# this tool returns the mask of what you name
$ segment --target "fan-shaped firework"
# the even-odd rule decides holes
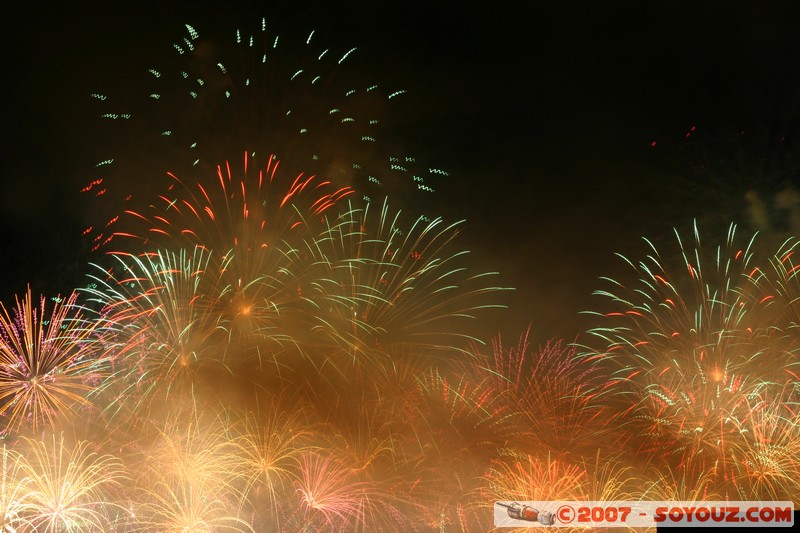
[[[593,453],[597,442],[603,441],[604,422],[611,414],[603,404],[608,385],[606,377],[595,369],[589,361],[577,354],[577,348],[554,338],[537,348],[529,344],[530,329],[521,335],[516,346],[507,347],[499,335],[493,339],[491,353],[475,349],[474,359],[465,364],[456,363],[463,373],[471,378],[473,390],[482,390],[495,404],[491,418],[495,424],[504,424],[510,442],[517,442],[526,446],[519,451],[532,452],[547,447],[555,453]],[[585,444],[591,449],[582,449]]]
[[[742,430],[749,434],[749,439],[731,454],[737,459],[735,465],[736,471],[730,478],[730,482],[717,490],[727,489],[729,495],[744,499],[757,498],[794,501],[800,500],[800,420],[798,420],[796,402],[786,402],[787,395],[780,394],[766,400],[763,405],[748,418]]]
[[[587,500],[586,487],[589,472],[582,466],[545,456],[512,453],[494,460],[485,473],[485,489],[481,492],[482,516],[485,525],[488,525],[488,520],[492,515],[491,507],[496,500],[508,500],[534,502],[529,504],[536,507],[538,502],[546,502],[556,500]]]
[[[588,332],[602,345],[599,351],[586,353],[607,364],[620,384],[618,390],[623,421],[643,438],[637,448],[646,456],[658,455],[692,479],[713,473],[718,482],[735,480],[744,470],[742,450],[759,445],[750,425],[753,418],[765,416],[765,411],[789,399],[793,377],[789,369],[794,356],[778,338],[785,335],[770,324],[753,297],[753,273],[759,270],[750,239],[743,248],[737,244],[736,227],[731,225],[725,243],[710,249],[701,247],[696,225],[694,249],[685,247],[677,231],[679,250],[674,271],[670,257],[665,257],[651,244],[651,255],[639,263],[627,262],[642,278],[631,287],[609,279],[616,288],[598,293],[612,301],[612,312],[597,316],[601,326]]]
[[[27,298],[0,318],[0,417],[8,422],[0,494],[1,530],[300,531],[489,530],[494,500],[537,502],[557,500],[779,500],[800,498],[799,340],[800,314],[795,235],[773,250],[730,225],[726,237],[709,247],[696,225],[690,239],[676,229],[677,248],[649,240],[642,260],[622,258],[633,277],[606,278],[595,326],[578,344],[555,337],[534,348],[528,330],[512,345],[498,334],[488,346],[482,318],[504,303],[505,288],[465,250],[465,221],[436,218],[427,202],[439,172],[397,148],[405,143],[403,95],[364,77],[348,84],[348,69],[360,50],[318,50],[316,33],[306,41],[278,38],[269,24],[231,34],[232,57],[188,26],[171,60],[148,73],[151,89],[129,99],[119,90],[95,97],[114,135],[109,153],[85,193],[123,196],[118,178],[136,178],[137,188],[101,229],[91,229],[97,254],[82,308],[74,295],[55,306],[50,319]],[[781,189],[740,187],[730,212],[772,232],[795,229],[796,199],[781,180]],[[24,439],[63,419],[92,431],[97,444]],[[105,410],[74,423],[87,398]],[[769,199],[782,203],[779,210],[761,210]],[[751,199],[749,217],[742,214],[744,199]]]
[[[160,247],[184,247],[201,244],[224,253],[232,252],[240,266],[237,273],[246,280],[264,267],[258,260],[265,251],[277,246],[305,219],[313,222],[340,200],[354,191],[348,186],[334,187],[329,180],[310,174],[287,174],[273,156],[261,161],[244,153],[241,172],[231,168],[230,162],[217,166],[215,175],[209,174],[195,182],[185,182],[175,174],[169,173],[170,180],[151,204],[143,209],[126,211],[127,218],[115,223],[123,226],[116,236],[133,237],[144,242],[145,252]]]
[[[259,338],[271,338],[299,345],[304,354],[315,353],[316,364],[351,365],[364,355],[384,354],[389,350],[405,345],[424,350],[463,350],[464,341],[480,341],[466,331],[466,319],[473,319],[485,309],[502,306],[494,295],[505,288],[487,284],[493,272],[470,273],[466,250],[456,248],[462,221],[447,225],[440,219],[417,218],[406,227],[400,211],[392,212],[385,202],[379,212],[339,200],[353,192],[348,188],[331,188],[329,182],[301,175],[289,180],[278,172],[278,163],[271,159],[257,176],[247,176],[250,158],[245,154],[243,177],[234,178],[229,166],[219,170],[217,187],[189,186],[180,183],[158,199],[159,206],[140,213],[129,212],[132,229],[117,235],[139,236],[147,248],[193,245],[205,248],[215,267],[203,266],[204,278],[213,270],[220,272],[215,284],[195,285],[193,291],[208,291],[215,304],[205,306],[207,314],[234,339],[244,333],[252,351],[264,354]],[[105,291],[119,295],[120,290]]]
[[[683,469],[677,471],[673,468],[660,463],[656,465],[649,465],[645,477],[642,500],[663,501],[687,501],[691,502],[710,501],[720,501],[726,499],[721,491],[717,491],[718,483],[717,477],[713,471],[699,472],[688,472]]]
[[[401,211],[393,211],[385,201],[378,211],[375,202],[362,208],[350,203],[340,205],[338,215],[326,217],[327,228],[318,235],[313,235],[297,247],[298,263],[307,265],[310,275],[303,276],[302,297],[309,305],[305,312],[309,330],[354,358],[359,354],[385,351],[390,348],[412,347],[416,352],[463,351],[467,342],[483,342],[469,333],[470,322],[487,309],[503,307],[498,293],[509,289],[490,284],[495,272],[471,272],[467,261],[469,252],[456,244],[464,221],[448,224],[439,218],[431,220],[421,216],[405,226]]]
[[[312,433],[308,428],[309,423],[300,406],[295,404],[292,412],[283,411],[278,402],[272,402],[261,410],[246,415],[236,441],[244,483],[242,504],[248,503],[248,508],[252,510],[252,523],[260,529],[280,530],[286,514],[286,502],[294,498],[294,482],[300,481],[301,456],[311,450]]]
[[[99,322],[87,319],[87,313],[76,304],[77,292],[65,299],[55,298],[50,310],[42,296],[39,306],[35,307],[30,288],[24,298],[17,298],[13,314],[1,303],[0,326],[0,414],[6,421],[6,430],[15,431],[26,425],[36,430],[42,424],[53,425],[60,416],[73,413],[77,407],[88,403],[87,396],[107,373],[106,361],[96,334]]]
[[[211,372],[218,377],[220,369],[225,371],[229,345],[227,335],[220,317],[213,312],[217,303],[219,266],[211,261],[210,253],[197,247],[193,253],[161,253],[143,256],[117,255],[119,273],[108,278],[106,271],[95,277],[97,288],[85,289],[107,318],[104,329],[104,338],[109,351],[114,354],[114,376],[104,386],[105,393],[110,395],[110,407],[115,412],[122,407],[121,402],[130,402],[147,408],[154,399],[166,400],[173,394],[187,393],[202,383],[202,376]]]
[[[338,459],[335,455],[324,452],[311,452],[304,454],[301,463],[301,476],[296,485],[298,507],[293,528],[309,528],[333,531],[367,530],[380,529],[391,523],[391,508],[385,506],[387,502],[374,492],[374,487],[369,482],[361,480],[345,462]]]
[[[91,530],[105,531],[111,529],[122,510],[115,500],[119,485],[126,475],[123,465],[115,456],[98,454],[87,441],[65,442],[63,434],[58,436],[53,434],[51,439],[36,440],[23,438],[22,444],[25,451],[19,464],[19,470],[22,486],[21,496],[22,508],[18,513],[21,523],[17,526],[30,525],[34,530],[75,532]]]
[[[250,157],[245,153],[242,173],[233,172],[229,165],[218,168],[215,184],[185,183],[176,179],[150,208],[136,212],[130,211],[118,222],[122,227],[115,235],[135,238],[134,246],[142,251],[170,255],[159,250],[202,248],[205,262],[203,280],[214,274],[215,280],[194,288],[196,295],[215,299],[215,305],[206,304],[206,313],[224,327],[233,341],[244,335],[251,344],[258,344],[259,338],[289,338],[287,328],[277,329],[276,322],[301,300],[301,281],[311,272],[296,251],[303,238],[321,231],[320,219],[339,199],[353,193],[349,187],[333,188],[330,183],[314,176],[289,176],[279,171],[277,161],[269,158],[264,168],[254,168]]]
[[[228,295],[232,290],[224,278],[228,258],[217,259],[210,251],[197,247],[193,251],[161,252],[139,256],[115,253],[117,264],[112,275],[102,268],[93,286],[84,290],[107,318],[104,328],[109,351],[114,354],[114,375],[103,387],[112,413],[128,405],[129,412],[143,415],[153,401],[168,400],[172,395],[197,394],[223,397],[226,393],[222,380],[227,375],[234,379],[240,367],[250,368],[269,364],[272,369],[282,364],[279,357],[294,342],[275,325],[280,309],[272,302],[264,302],[259,323],[250,328],[248,336],[234,335],[241,329],[240,316],[231,312]]]
[[[167,413],[155,437],[132,461],[137,465],[133,490],[128,492],[134,503],[129,531],[253,531],[247,522],[239,516],[240,504],[243,498],[239,481],[242,475],[239,466],[241,462],[228,420],[203,414],[190,405],[184,409],[177,409]]]
[[[800,279],[796,257],[800,243],[796,236],[784,241],[774,254],[766,255],[764,263],[751,271],[748,280],[751,285],[747,294],[760,316],[764,317],[768,329],[765,333],[772,335],[772,342],[780,344],[787,352],[795,353],[800,345],[798,336],[800,325]],[[795,356],[791,365],[793,376],[798,377],[798,360]]]

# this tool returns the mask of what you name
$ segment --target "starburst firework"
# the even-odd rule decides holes
[[[89,403],[87,397],[107,373],[106,360],[96,333],[100,322],[86,318],[89,314],[77,304],[77,293],[72,293],[67,299],[56,298],[49,310],[45,298],[41,298],[39,306],[35,306],[30,288],[24,298],[18,298],[13,313],[0,303],[0,325],[0,416],[6,419],[6,430],[16,431],[27,425],[36,430],[42,425],[54,425],[59,417],[73,413],[80,407]]]

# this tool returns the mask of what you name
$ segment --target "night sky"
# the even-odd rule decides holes
[[[577,313],[590,307],[599,276],[614,275],[619,262],[613,253],[640,254],[642,235],[669,243],[669,228],[687,225],[692,218],[732,217],[745,224],[744,193],[755,188],[768,198],[799,178],[795,155],[800,88],[800,41],[788,2],[528,2],[488,2],[472,6],[450,1],[421,4],[285,2],[219,4],[215,9],[170,7],[87,7],[46,9],[28,6],[7,20],[3,33],[4,65],[3,128],[0,204],[3,303],[8,304],[30,284],[35,292],[64,294],[81,282],[88,256],[80,234],[86,224],[79,189],[89,181],[92,164],[103,158],[103,139],[94,138],[88,96],[102,81],[115,80],[121,87],[135,83],[152,58],[166,53],[185,22],[203,30],[235,27],[243,20],[265,16],[303,34],[315,27],[323,38],[359,47],[365,66],[402,80],[416,105],[403,133],[452,173],[436,193],[444,216],[467,219],[464,244],[474,251],[477,270],[500,270],[504,284],[516,287],[509,310],[484,326],[515,338],[529,322],[538,337],[573,336],[584,326]]]

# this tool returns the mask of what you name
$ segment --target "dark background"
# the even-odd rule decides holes
[[[620,263],[613,253],[642,254],[641,236],[669,244],[672,226],[685,227],[694,217],[748,222],[744,194],[754,188],[767,198],[798,179],[795,153],[800,82],[800,44],[791,2],[616,1],[447,3],[424,5],[405,2],[323,2],[219,3],[213,8],[120,4],[49,8],[27,5],[6,13],[3,34],[2,176],[0,195],[2,301],[7,305],[30,284],[35,293],[66,293],[81,282],[89,256],[80,235],[85,223],[78,191],[88,182],[88,162],[97,160],[99,139],[86,135],[88,97],[99,79],[117,79],[123,85],[151,59],[165,53],[186,22],[202,29],[234,28],[243,20],[265,16],[301,33],[315,28],[326,38],[360,47],[368,67],[403,77],[418,106],[410,120],[415,141],[451,169],[451,177],[438,191],[445,214],[467,220],[465,244],[475,251],[476,270],[500,270],[505,284],[516,287],[509,310],[483,326],[514,338],[530,323],[537,337],[573,336],[586,327],[577,314],[595,304],[591,296],[600,276],[615,276]]]

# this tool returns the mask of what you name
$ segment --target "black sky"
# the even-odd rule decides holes
[[[213,7],[87,5],[53,8],[26,6],[8,19],[4,31],[3,165],[0,201],[3,301],[7,304],[30,283],[35,291],[64,293],[80,278],[86,258],[79,235],[83,228],[77,200],[97,140],[78,135],[84,121],[93,120],[84,110],[95,76],[135,79],[133,71],[165,51],[187,22],[202,28],[236,27],[242,19],[266,17],[303,32],[315,28],[331,38],[360,47],[372,69],[388,68],[407,79],[406,87],[420,103],[416,140],[451,169],[452,179],[442,190],[449,215],[467,219],[467,233],[481,268],[501,271],[508,285],[518,287],[510,310],[491,325],[514,337],[529,322],[540,337],[575,335],[581,326],[574,318],[591,304],[598,277],[612,273],[618,263],[612,253],[637,250],[641,235],[662,235],[671,225],[684,225],[700,206],[683,205],[686,180],[667,171],[667,157],[698,137],[709,150],[743,129],[768,132],[766,145],[781,137],[794,143],[800,98],[800,46],[790,2],[615,1],[446,3],[340,2],[231,2]],[[691,166],[691,156],[677,156],[679,169]],[[721,148],[711,159],[736,158]]]

